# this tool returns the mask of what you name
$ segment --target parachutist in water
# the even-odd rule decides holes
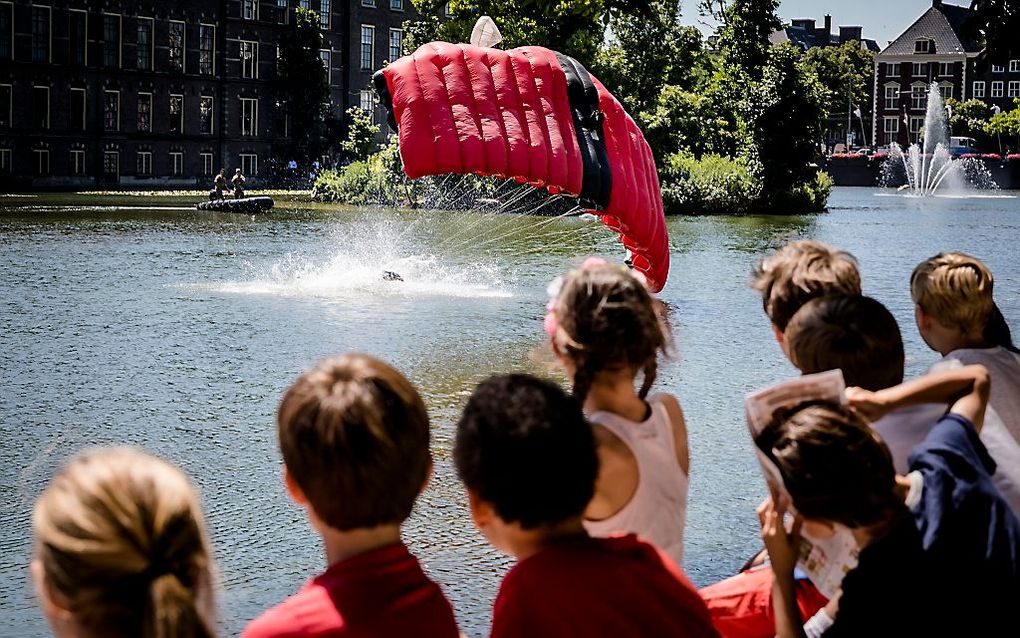
[[[383,271],[383,277],[382,277],[384,281],[405,281],[398,273],[391,271]]]

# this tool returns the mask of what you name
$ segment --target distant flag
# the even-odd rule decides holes
[[[859,107],[854,111],[855,116],[859,118],[859,120],[862,116],[862,113]]]
[[[950,119],[953,117],[953,113],[951,105],[947,104],[945,107],[947,111],[948,115]]]
[[[999,115],[1001,112],[1001,108],[997,105],[996,105],[992,108],[994,115]]]
[[[904,124],[909,126],[909,118],[906,112],[904,112],[903,115],[903,120]]]

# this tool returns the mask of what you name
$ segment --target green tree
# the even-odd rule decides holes
[[[348,132],[345,141],[341,142],[340,147],[345,159],[349,161],[359,161],[367,159],[375,144],[375,136],[380,132],[380,127],[372,122],[372,113],[356,106],[348,109],[346,113],[348,124]]]
[[[873,102],[874,53],[864,48],[855,40],[836,47],[813,47],[804,54],[803,61],[805,68],[815,73],[825,90],[824,117],[823,128],[828,137],[845,133],[848,114],[859,107],[864,121],[870,121]],[[854,115],[851,130],[857,130],[859,123]]]
[[[592,71],[632,114],[654,108],[664,86],[670,86],[690,90],[707,76],[704,50],[700,31],[694,27],[681,25],[678,0],[666,0],[653,3],[651,15],[621,14],[611,20],[612,38],[598,52]]]
[[[724,20],[718,34],[718,46],[726,64],[738,67],[753,80],[760,79],[765,66],[768,62],[771,43],[769,37],[783,26],[777,14],[779,0],[732,0],[723,12]]]
[[[1014,109],[1007,111],[1003,111],[993,116],[985,128],[985,132],[990,136],[994,136],[1004,147],[1009,145],[1012,154],[1020,152],[1020,97],[1014,101]]]
[[[1008,60],[1020,58],[1020,0],[973,0],[971,4],[974,15],[967,25],[967,29],[972,37],[976,38],[984,46],[983,55],[988,61],[1003,66]]]
[[[813,180],[818,168],[812,165],[817,158],[818,124],[822,110],[825,92],[813,71],[802,63],[799,49],[788,43],[772,47],[761,81],[752,86],[749,102],[749,125],[752,132],[757,159],[760,163],[764,198],[771,207],[784,205],[783,197]]]
[[[950,135],[972,137],[976,139],[981,146],[986,146],[990,136],[985,131],[993,114],[992,107],[981,100],[970,100],[964,103],[951,98],[946,100],[946,107],[951,114],[948,121],[950,130]]]
[[[280,39],[276,83],[277,97],[290,119],[290,141],[286,150],[288,157],[306,163],[320,156],[325,149],[325,125],[330,103],[328,82],[319,53],[322,46],[322,39],[317,12],[296,7],[293,21]]]

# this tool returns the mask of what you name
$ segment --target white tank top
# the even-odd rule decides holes
[[[620,533],[635,533],[654,544],[682,566],[683,554],[683,535],[685,527],[689,480],[677,459],[672,423],[668,411],[661,401],[661,395],[654,395],[647,400],[652,413],[644,422],[634,422],[612,413],[601,411],[590,415],[589,422],[604,427],[624,442],[634,455],[639,473],[637,488],[628,503],[611,517],[597,521],[585,520],[584,525],[591,536],[602,537]]]

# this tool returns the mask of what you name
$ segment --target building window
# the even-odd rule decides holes
[[[368,7],[373,8],[377,6],[376,4],[376,0],[361,0],[361,6],[364,7]]]
[[[950,84],[941,84],[939,87],[939,91],[941,96],[944,101],[953,98],[953,86]]]
[[[1009,71],[1012,73],[1020,72],[1020,60],[1011,60],[1009,64]]]
[[[242,172],[246,177],[252,177],[257,175],[257,154],[239,154],[239,155],[241,164]]]
[[[374,67],[374,53],[375,27],[371,25],[361,25],[361,32],[360,63],[361,70],[372,70]]]
[[[43,149],[36,149],[33,151],[34,155],[34,160],[35,176],[46,176],[50,174],[49,150]]]
[[[70,88],[70,111],[69,116],[71,128],[84,131],[86,128],[86,90],[83,88]]]
[[[72,149],[69,153],[69,159],[70,171],[72,176],[85,176],[85,151],[80,149]]]
[[[920,133],[924,125],[925,117],[911,116],[909,120],[909,129],[911,142],[917,142],[920,138]]]
[[[327,49],[321,49],[320,52],[320,59],[322,63],[326,76],[327,84],[330,84],[331,80],[331,50]]]
[[[87,13],[84,11],[74,10],[70,10],[69,15],[69,28],[68,32],[69,40],[69,62],[74,65],[79,66],[85,66],[87,63]]]
[[[241,106],[241,134],[247,136],[254,136],[258,134],[258,100],[254,98],[240,98]]]
[[[901,73],[901,68],[900,63],[886,63],[886,73],[887,77],[899,77]]]
[[[444,16],[450,18],[448,17],[453,17],[452,7],[450,2],[447,2],[444,6]]]
[[[991,98],[1002,98],[1004,91],[1004,81],[996,81],[991,83]]]
[[[10,148],[0,149],[0,173],[6,174],[10,174],[11,170],[11,163],[12,153]]]
[[[299,7],[306,10],[310,9],[310,0],[299,0]]]
[[[895,110],[898,108],[899,94],[899,85],[887,85],[885,88],[885,110]]]
[[[137,153],[136,166],[136,172],[138,176],[148,176],[152,175],[152,153],[149,151],[140,151]]]
[[[899,117],[884,117],[884,125],[885,143],[888,144],[895,142],[899,131]]]
[[[331,0],[320,0],[320,5],[319,18],[321,29],[329,29],[331,22]]]
[[[390,7],[391,11],[395,11],[400,12],[404,11],[404,5],[403,0],[390,0]]]
[[[120,101],[120,91],[104,91],[104,130],[109,131],[120,131],[119,113]]]
[[[33,114],[37,128],[47,129],[50,128],[50,106],[49,102],[50,96],[50,91],[49,87],[34,86],[33,89]]]
[[[375,97],[372,90],[365,89],[360,92],[360,108],[369,113],[373,113],[375,106]]]
[[[1010,81],[1008,85],[1008,97],[1013,98],[1020,97],[1020,81]]]
[[[13,28],[13,4],[9,2],[0,3],[0,60],[12,60]],[[5,149],[9,154],[9,149]]]
[[[242,0],[242,18],[246,20],[258,20],[258,0]]]
[[[185,23],[177,21],[169,21],[169,56],[170,70],[178,72],[183,72],[185,67]]]
[[[208,176],[213,176],[213,153],[209,152],[200,153],[203,169],[203,175]]]
[[[50,33],[51,9],[47,6],[32,6],[31,18],[32,38],[32,62],[48,62],[50,55]]]
[[[139,18],[137,24],[137,37],[136,44],[137,68],[140,70],[152,70],[152,62],[153,54],[152,45],[153,19]]]
[[[171,94],[169,97],[169,129],[171,133],[184,133],[184,96],[181,94]]]
[[[389,31],[389,61],[393,61],[401,57],[403,48],[403,41],[404,33],[403,29],[391,28]]]
[[[183,152],[170,152],[170,158],[171,176],[181,176],[183,173]]]
[[[954,69],[955,64],[950,62],[944,62],[939,64],[939,75],[942,77],[949,77],[953,75]]]
[[[211,96],[201,96],[199,104],[200,124],[200,133],[208,135],[213,133],[214,98]]]
[[[926,109],[927,97],[927,87],[922,84],[916,84],[912,86],[911,95],[911,110],[922,110]]]
[[[121,16],[114,14],[104,14],[103,19],[103,40],[104,66],[108,68],[118,68],[121,63]]]
[[[973,98],[984,98],[986,90],[986,81],[975,81],[973,84]]]
[[[111,177],[115,177],[119,176],[119,151],[104,151],[103,168],[104,175]]]
[[[933,53],[934,46],[933,45],[933,40],[926,38],[922,39],[915,40],[915,46],[914,50],[915,54],[924,54]]]
[[[991,69],[992,73],[1004,73],[1005,71],[1005,67],[1000,65],[996,65],[992,64]]]
[[[152,128],[152,93],[138,93],[137,120],[137,130],[140,132],[151,132]]]
[[[927,76],[928,71],[928,67],[927,63],[913,63],[912,67],[913,77],[923,77]]]
[[[214,66],[215,26],[202,24],[199,28],[199,74],[212,75]]]
[[[12,85],[3,83],[0,87],[0,127],[9,129],[12,125]]]
[[[251,79],[258,78],[258,43],[254,41],[239,40],[240,48],[241,72],[242,78]]]

